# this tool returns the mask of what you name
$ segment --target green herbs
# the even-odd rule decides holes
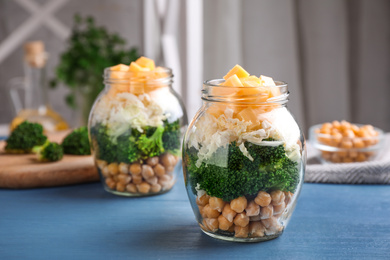
[[[62,146],[57,143],[53,142],[46,141],[45,145],[39,146],[35,146],[32,151],[38,155],[38,160],[42,162],[52,162],[61,160],[63,157],[63,150]]]
[[[63,83],[73,90],[78,89],[82,93],[87,94],[87,98],[86,111],[89,112],[93,102],[98,94],[103,88],[102,74],[105,68],[121,63],[125,64],[129,64],[138,58],[138,54],[136,48],[127,49],[125,40],[116,33],[111,33],[104,27],[97,26],[92,17],[83,18],[75,14],[73,31],[68,41],[68,49],[61,55],[59,64],[56,69],[56,74],[57,78],[50,83],[53,88],[57,85],[58,81]],[[76,108],[76,93],[73,91],[66,97],[67,104],[72,108]]]
[[[88,131],[87,127],[82,127],[72,131],[71,133],[66,136],[62,143],[63,148],[65,154],[80,155],[89,155],[91,154],[88,135]]]
[[[142,159],[146,159],[150,157],[158,156],[165,152],[176,154],[180,149],[180,122],[178,120],[169,124],[166,120],[163,126],[155,127],[148,126],[143,128],[141,132],[134,128],[130,128],[127,132],[115,138],[111,137],[110,132],[108,127],[102,124],[98,124],[91,128],[91,134],[92,144],[97,153],[97,158],[110,162],[118,162],[131,163]]]
[[[30,153],[34,146],[42,145],[46,142],[47,138],[43,133],[43,126],[37,123],[33,123],[26,121],[24,121],[16,127],[14,131],[13,130],[10,136],[6,141],[7,143],[5,149],[7,153]]]
[[[186,151],[186,165],[192,187],[196,187],[197,184],[211,196],[221,198],[226,202],[241,196],[251,196],[262,190],[269,192],[273,190],[291,191],[294,192],[299,180],[298,164],[290,160],[286,155],[283,145],[275,146],[261,146],[246,142],[245,146],[254,160],[252,161],[245,157],[234,141],[226,147],[222,147],[217,150],[209,161],[214,163],[203,162],[198,169],[195,164],[198,158],[196,149],[191,148]]]

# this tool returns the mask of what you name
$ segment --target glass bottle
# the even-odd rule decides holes
[[[190,123],[183,142],[183,167],[187,192],[197,221],[202,231],[212,237],[225,240],[243,242],[253,242],[269,240],[280,236],[286,227],[296,204],[304,178],[306,158],[305,139],[296,122],[286,107],[289,93],[285,82],[276,81],[276,86],[246,87],[227,87],[218,85],[225,80],[216,80],[205,81],[202,92],[203,105]]]
[[[51,108],[48,101],[48,93],[45,67],[48,55],[45,51],[43,42],[39,41],[27,42],[24,47],[25,52],[24,61],[24,66],[25,78],[16,78],[11,80],[9,89],[12,101],[17,115],[12,121],[10,127],[12,130],[22,122],[26,120],[39,123],[43,125],[45,131],[56,131],[68,129],[68,124],[60,115]]]

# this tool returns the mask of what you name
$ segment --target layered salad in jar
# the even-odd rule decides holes
[[[198,222],[202,230],[210,236],[232,241],[256,241],[267,240],[279,236],[283,231],[293,210],[303,180],[304,164],[304,139],[296,122],[285,106],[288,97],[287,86],[281,83],[276,84],[272,78],[263,76],[252,76],[237,64],[222,80],[206,82],[203,92],[204,105],[190,125],[184,141],[183,162],[187,191]]]
[[[154,61],[145,57],[142,57],[128,66],[122,64],[106,69],[105,74],[105,80],[106,88],[99,96],[91,112],[89,124],[90,134],[93,153],[102,182],[106,190],[115,194],[129,196],[139,196],[163,193],[171,189],[176,180],[176,171],[181,169],[179,165],[181,154],[181,141],[186,122],[185,112],[178,97],[171,88],[172,76],[170,69],[155,66]]]

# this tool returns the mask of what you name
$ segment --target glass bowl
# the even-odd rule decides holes
[[[337,130],[329,133],[322,128],[324,124],[317,124],[309,128],[309,141],[313,147],[319,151],[319,159],[324,163],[346,163],[370,161],[374,159],[382,148],[384,143],[384,132],[380,129],[369,125],[355,124],[351,124],[354,129],[346,130],[340,129],[339,134],[336,134]],[[369,132],[370,136],[365,136],[364,131]]]

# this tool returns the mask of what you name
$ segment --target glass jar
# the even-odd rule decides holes
[[[306,160],[305,139],[296,122],[286,107],[289,93],[286,83],[276,81],[276,86],[256,87],[226,87],[218,85],[225,81],[217,79],[204,82],[202,93],[203,105],[190,124],[183,141],[183,167],[187,192],[197,221],[203,232],[212,237],[230,241],[253,242],[269,240],[280,236],[287,225],[296,204],[304,178]]]
[[[179,97],[172,88],[173,77],[170,69],[161,67],[157,70],[141,72],[117,71],[111,67],[104,70],[104,79],[105,87],[96,100],[91,111],[88,124],[92,151],[104,189],[116,195],[129,196],[142,196],[160,194],[169,191],[176,181],[177,174],[181,169],[181,140],[187,125],[187,119],[184,107]]]

